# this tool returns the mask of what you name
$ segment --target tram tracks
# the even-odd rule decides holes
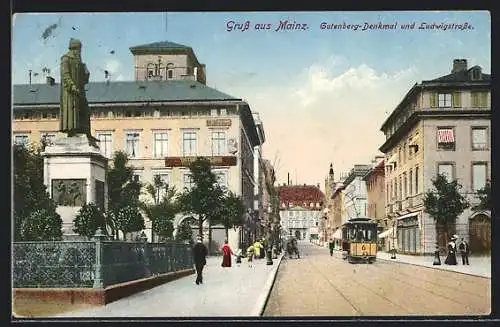
[[[384,267],[389,267],[390,263],[384,263],[383,266],[379,264],[371,265],[367,265],[367,270],[372,271],[374,275],[385,274],[386,276],[390,276],[390,279],[416,289],[422,290],[431,294],[434,296],[442,298],[460,305],[464,306],[464,313],[478,314],[482,309],[478,306],[474,306],[470,304],[471,296],[475,297],[477,300],[482,301],[485,296],[463,290],[459,290],[456,286],[454,288],[450,286],[431,281],[425,278],[418,277],[418,274],[412,274],[401,272],[396,273],[385,269]],[[424,285],[420,285],[408,282],[408,280],[400,277],[405,276]],[[456,297],[445,293],[446,292],[455,293]],[[467,301],[462,301],[465,297],[463,293],[468,296]],[[425,269],[424,267],[419,269]],[[436,291],[441,290],[443,291]]]

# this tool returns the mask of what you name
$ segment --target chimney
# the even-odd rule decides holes
[[[55,79],[53,77],[49,76],[47,76],[46,79],[46,83],[49,85],[54,85],[55,83]]]
[[[467,69],[467,60],[465,59],[454,59],[453,64],[453,68],[451,72],[453,74],[459,72],[468,70]]]

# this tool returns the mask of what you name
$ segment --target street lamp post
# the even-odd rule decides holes
[[[395,237],[396,221],[393,221],[392,234],[393,234],[392,237],[393,242],[392,243],[392,250],[391,259],[396,259],[396,255],[395,242]]]

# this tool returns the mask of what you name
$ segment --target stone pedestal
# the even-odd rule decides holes
[[[108,159],[101,154],[97,146],[89,144],[89,140],[86,135],[78,135],[70,137],[63,133],[58,133],[53,144],[46,147],[42,154],[44,158],[44,181],[51,197],[57,205],[57,210],[63,221],[63,234],[65,238],[77,235],[73,232],[73,220],[83,204],[92,202],[103,210],[107,210],[107,191],[106,174]]]

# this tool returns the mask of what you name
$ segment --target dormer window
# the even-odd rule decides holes
[[[472,80],[480,80],[482,76],[481,72],[481,68],[477,67],[472,69]]]

